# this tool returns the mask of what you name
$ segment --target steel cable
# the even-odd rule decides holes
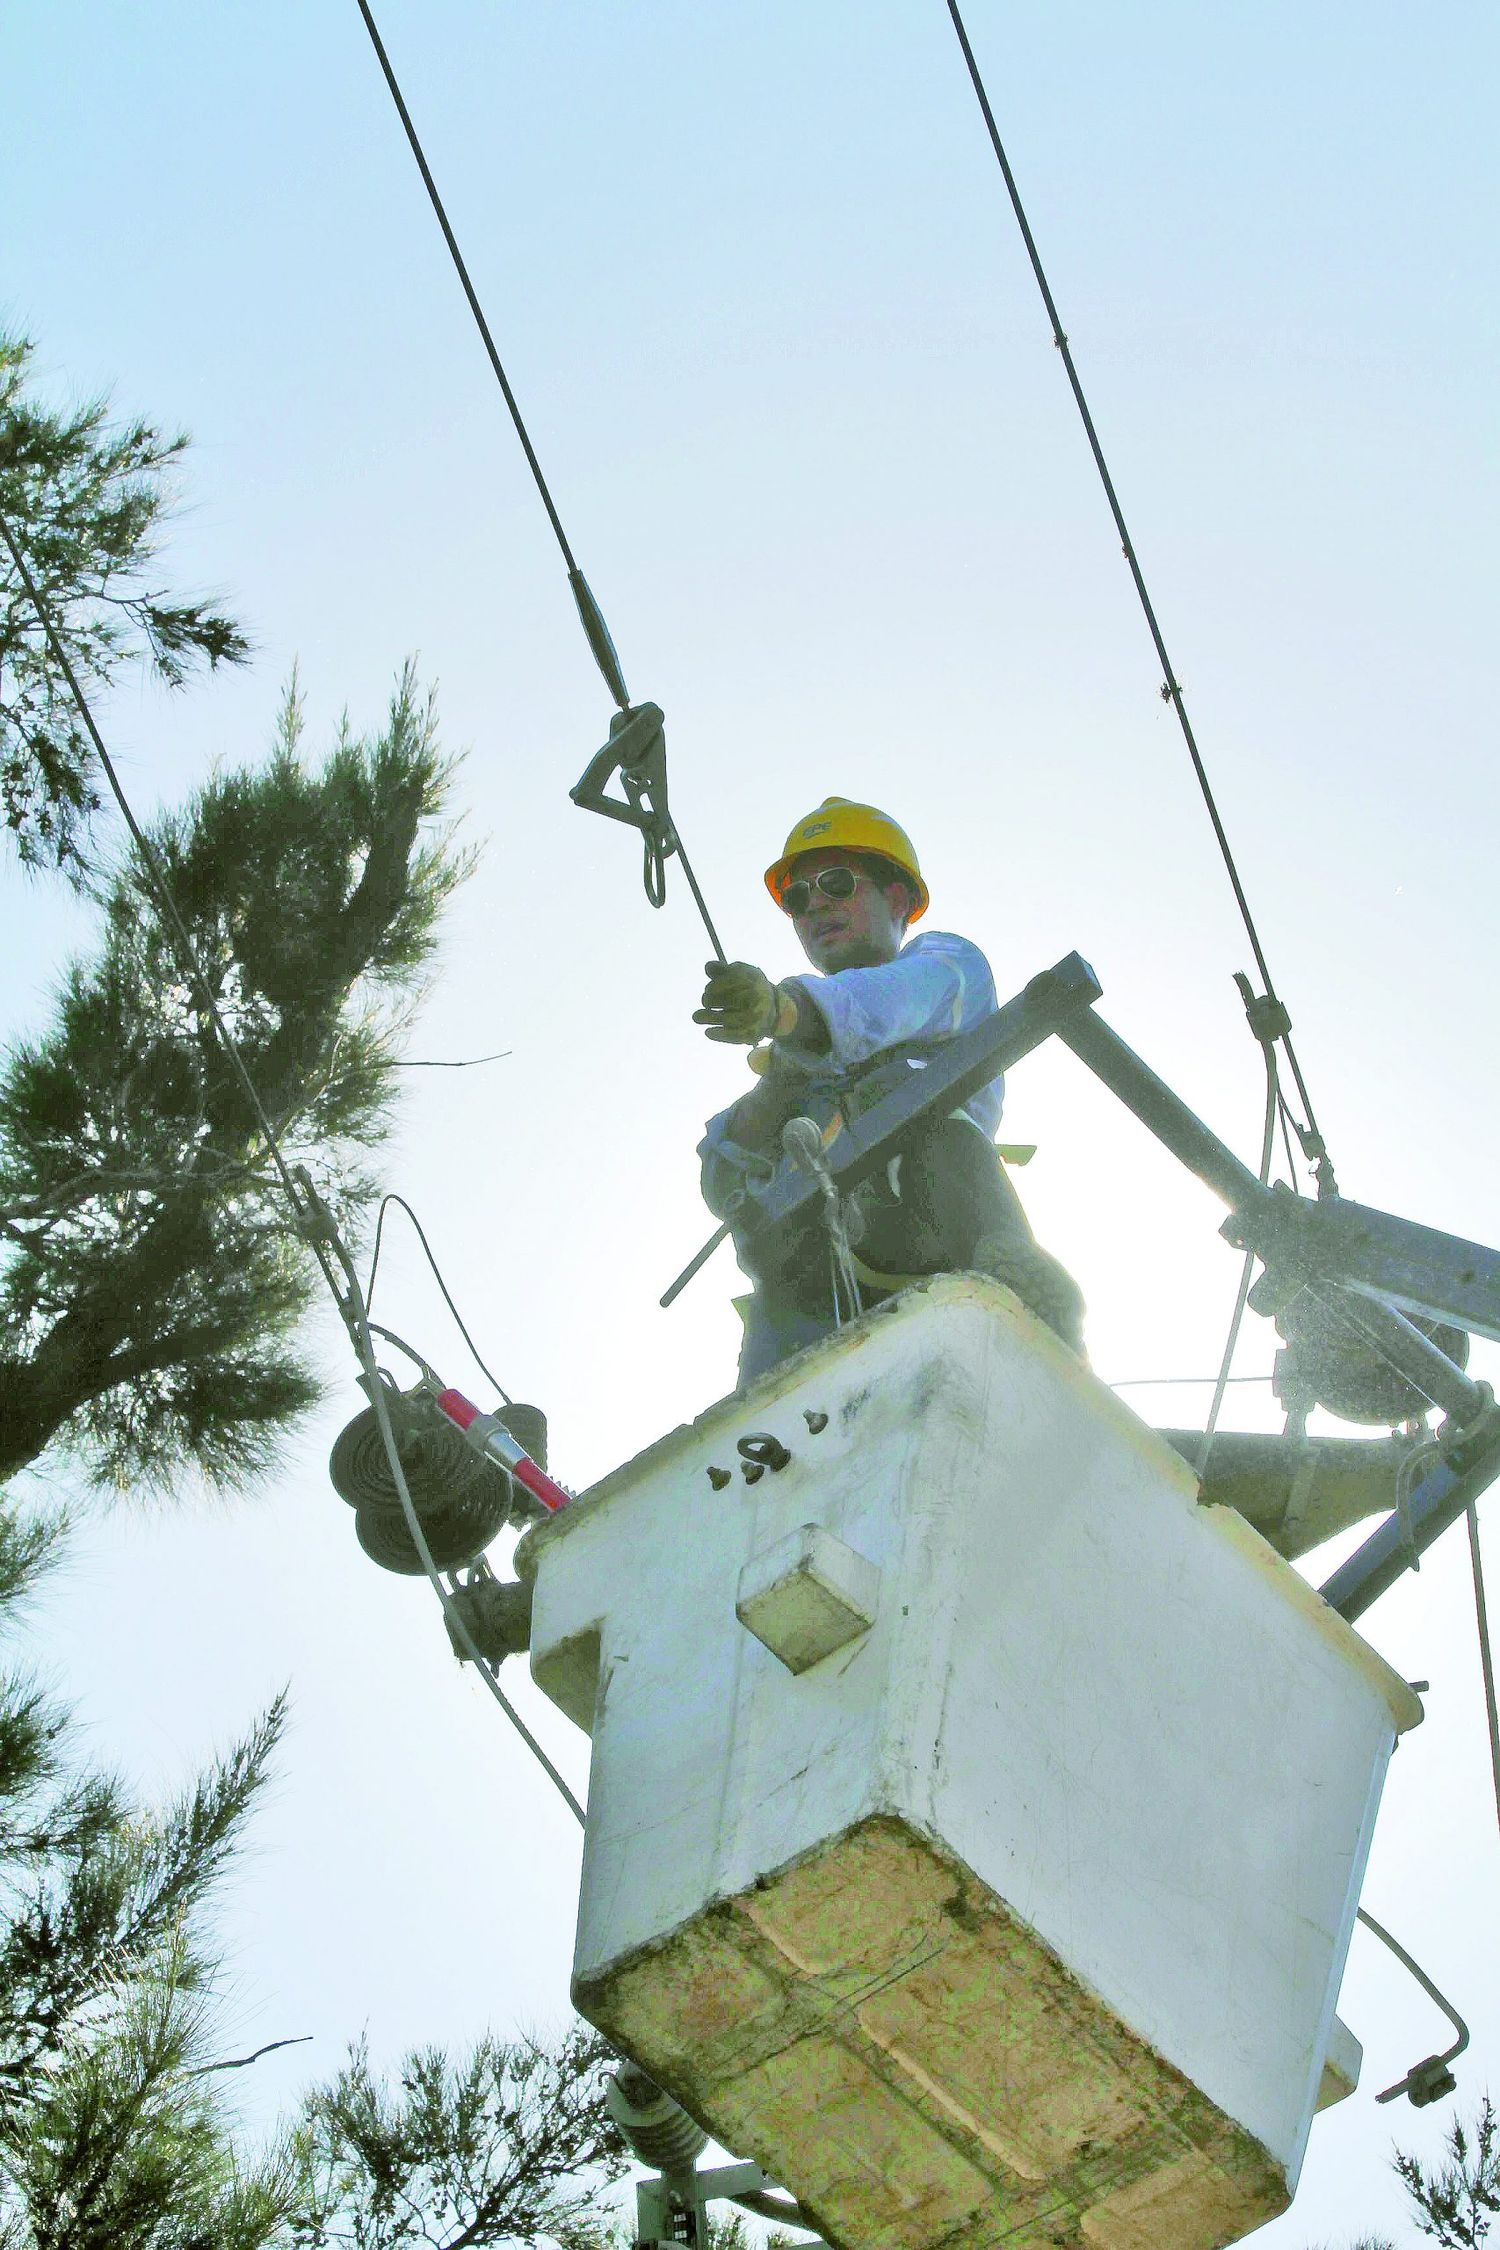
[[[364,1288],[366,1311],[372,1303],[381,1252],[386,1209],[393,1204],[403,1211],[412,1225],[443,1299],[469,1350],[474,1362],[507,1406],[515,1403],[482,1358],[449,1290],[421,1223],[409,1203],[400,1194],[388,1193],[383,1197],[379,1208],[369,1276]]]
[[[451,1633],[463,1644],[496,1702],[553,1783],[581,1826],[587,1821],[584,1808],[501,1687],[495,1673],[482,1654],[459,1607],[442,1581],[427,1541],[406,1480],[371,1339],[367,1310],[352,1261],[335,1237],[334,1248],[347,1279],[349,1321],[389,1467],[412,1542],[441,1605]]]
[[[456,270],[569,573],[575,573],[578,567],[481,305],[367,0],[356,0]]]
[[[1428,2058],[1428,2064],[1437,2064],[1445,2068],[1469,2046],[1470,2034],[1467,2024],[1403,1945],[1361,1905],[1357,1910],[1357,1917],[1408,1971],[1453,2025],[1458,2035],[1456,2041],[1439,2056]],[[1377,2104],[1388,2103],[1410,2089],[1414,2077],[1427,2066],[1419,2064],[1401,2080],[1376,2095]]]
[[[1239,1284],[1220,1368],[1206,1424],[1197,1469],[1200,1485],[1205,1479],[1247,1303],[1256,1253],[1247,1249],[1243,1260]],[[1276,1129],[1279,1076],[1273,1044],[1268,1039],[1261,1041],[1267,1076],[1266,1101],[1258,1177],[1264,1186],[1269,1180]]]
[[[1163,674],[1162,697],[1174,708],[1266,994],[1280,1005],[1253,916],[1156,615],[1061,320],[996,122],[957,1],[945,0],[1052,329],[1054,346],[1059,350]],[[1307,1120],[1310,1155],[1326,1153],[1305,1082],[1288,1030],[1279,1034]]]
[[[607,626],[577,564],[528,431],[388,55],[367,0],[356,1],[395,107],[561,552],[590,649],[622,712],[630,708],[627,690]],[[726,962],[727,956],[674,822],[667,837],[659,828],[645,832],[644,887],[650,904],[660,907],[665,901],[665,861],[674,849],[717,958]]]
[[[1497,1817],[1500,1823],[1500,1716],[1497,1712],[1496,1684],[1485,1594],[1476,1505],[1471,1498],[1466,1510],[1488,1730],[1489,1744]]]
[[[6,518],[0,514],[0,534],[33,605],[54,659],[62,672],[177,947],[185,978],[194,987],[250,1107],[294,1216],[297,1232],[315,1257],[369,1384],[372,1404],[413,1542],[458,1638],[464,1642],[497,1702],[554,1782],[580,1822],[586,1817],[580,1804],[501,1689],[440,1581],[407,1488],[387,1411],[367,1315],[353,1263],[325,1207],[308,1182],[301,1188],[287,1163],[278,1138],[205,973],[159,857],[134,814],[82,688],[44,600]],[[344,1274],[348,1289],[341,1288],[334,1261]]]

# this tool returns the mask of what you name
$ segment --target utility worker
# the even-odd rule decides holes
[[[938,1047],[998,1011],[993,979],[983,954],[962,936],[930,931],[907,941],[907,930],[928,908],[929,896],[911,841],[897,823],[870,805],[832,797],[794,828],[764,879],[773,901],[789,916],[813,971],[776,982],[749,962],[711,963],[696,1021],[713,1041],[764,1047],[750,1058],[760,1083],[710,1122],[700,1148],[704,1199],[721,1219],[744,1207],[746,1187],[769,1177],[783,1154],[782,1134],[792,1117],[810,1117],[826,1147],[844,1118],[859,1114],[923,1064]],[[849,1259],[865,1306],[882,1301],[913,1279],[943,1270],[983,1270],[1004,1281],[1073,1348],[1082,1352],[1080,1291],[1061,1266],[1036,1245],[994,1143],[1002,1107],[1003,1079],[996,1077],[957,1111],[919,1122],[885,1173],[857,1188],[849,1201]],[[756,1288],[740,1305],[745,1320],[740,1385],[832,1329],[838,1318],[835,1254],[826,1225],[818,1218],[768,1264],[769,1253],[748,1231],[736,1234],[736,1252]]]

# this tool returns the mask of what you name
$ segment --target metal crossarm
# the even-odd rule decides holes
[[[1254,1250],[1281,1283],[1336,1286],[1351,1317],[1367,1318],[1381,1347],[1412,1353],[1416,1348],[1390,1325],[1390,1317],[1415,1313],[1500,1339],[1500,1251],[1335,1197],[1311,1202],[1283,1185],[1266,1187],[1096,1013],[1087,1013],[1058,1025],[1058,1036],[1173,1154],[1232,1208],[1222,1232],[1235,1247]],[[1478,1389],[1462,1378],[1466,1395]]]
[[[1456,1460],[1436,1460],[1414,1487],[1406,1510],[1406,1525],[1393,1513],[1319,1589],[1325,1601],[1351,1623],[1410,1567],[1413,1552],[1420,1555],[1465,1512],[1470,1503],[1500,1475],[1500,1418],[1493,1407],[1473,1440],[1459,1448]]]
[[[924,1068],[857,1118],[848,1121],[826,1151],[828,1171],[837,1190],[844,1193],[881,1168],[896,1153],[903,1137],[923,1118],[951,1111],[1097,1001],[1102,989],[1089,964],[1073,952],[1033,980],[992,1017],[944,1045]],[[764,1235],[807,1222],[824,1193],[818,1182],[786,1162],[763,1188],[751,1188],[750,1203],[758,1209],[747,1231]]]

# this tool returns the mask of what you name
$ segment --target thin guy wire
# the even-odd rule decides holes
[[[1105,458],[1062,324],[956,0],[945,0],[1001,171],[1065,369],[1163,673],[1163,696],[1175,710],[1268,999],[1278,997],[1227,836]],[[1310,1098],[1288,1033],[1280,1036],[1311,1130],[1321,1140]]]
[[[1296,1163],[1292,1145],[1292,1121],[1289,1108],[1282,1094],[1278,1091],[1278,1104],[1283,1142],[1287,1162],[1289,1179],[1295,1193],[1301,1194]]]
[[[356,0],[468,302],[570,575],[578,568],[478,298],[367,0]]]
[[[160,860],[132,810],[82,688],[46,604],[6,518],[0,514],[0,533],[36,612],[53,657],[66,680],[118,808],[140,856],[162,912],[174,936],[189,983],[195,986],[217,1037],[244,1092],[297,1221],[299,1234],[312,1250],[341,1315],[345,1312],[342,1294],[320,1237],[308,1225],[308,1214],[268,1116],[198,958],[196,948],[180,914]]]
[[[0,532],[40,620],[53,655],[69,686],[119,809],[156,890],[159,903],[182,949],[183,960],[258,1122],[305,1241],[313,1251],[371,1386],[372,1402],[410,1533],[456,1633],[469,1649],[495,1699],[548,1774],[581,1824],[586,1820],[583,1808],[506,1696],[483,1659],[463,1619],[445,1595],[406,1484],[389,1419],[366,1312],[352,1262],[336,1231],[329,1229],[327,1240],[346,1275],[347,1294],[340,1287],[321,1235],[308,1225],[308,1214],[257,1091],[206,978],[158,858],[129,804],[73,667],[6,518],[0,514]]]
[[[1243,1261],[1235,1305],[1228,1332],[1222,1361],[1205,1427],[1197,1468],[1200,1485],[1205,1481],[1234,1355],[1237,1348],[1251,1283],[1255,1253],[1247,1250]],[[1263,1185],[1269,1181],[1277,1115],[1278,1074],[1274,1046],[1266,1040],[1262,1044],[1267,1076],[1267,1090],[1259,1177]]]
[[[365,1286],[364,1295],[367,1310],[372,1301],[382,1244],[385,1212],[393,1203],[404,1212],[414,1229],[443,1298],[476,1364],[507,1406],[515,1403],[481,1357],[449,1291],[440,1268],[422,1226],[410,1204],[400,1194],[388,1193],[382,1199],[379,1209],[369,1278]]]
[[[1500,1822],[1500,1718],[1497,1714],[1497,1700],[1492,1648],[1488,1625],[1476,1505],[1471,1499],[1467,1508],[1468,1529],[1488,1726],[1489,1742],[1497,1815]]]
[[[463,1069],[478,1066],[502,1059],[508,1059],[514,1051],[504,1050],[487,1056],[457,1060],[439,1060],[403,1058],[393,1065],[398,1068],[432,1068]]]
[[[1112,1389],[1131,1387],[1213,1387],[1221,1380],[1218,1376],[1198,1378],[1135,1378],[1110,1381],[1107,1386]],[[1222,1379],[1232,1384],[1267,1383],[1274,1381],[1273,1374],[1230,1376]]]

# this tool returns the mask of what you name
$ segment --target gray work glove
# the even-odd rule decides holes
[[[699,1008],[691,1020],[706,1027],[706,1037],[713,1042],[750,1045],[793,1029],[797,1020],[796,1002],[776,986],[765,973],[750,963],[713,961],[706,964],[707,981]]]

